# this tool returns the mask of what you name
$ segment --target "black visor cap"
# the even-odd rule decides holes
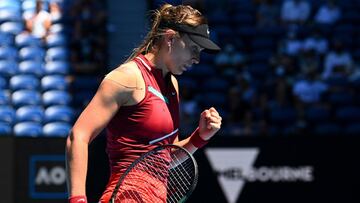
[[[198,26],[195,27],[181,24],[167,24],[160,27],[167,27],[175,30],[180,32],[188,34],[189,38],[195,43],[201,47],[204,48],[204,52],[210,53],[214,53],[218,52],[222,49],[210,39],[210,34],[209,29],[207,24],[202,24]]]

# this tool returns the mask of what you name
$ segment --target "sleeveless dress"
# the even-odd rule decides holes
[[[130,164],[144,153],[160,145],[169,144],[173,143],[178,134],[179,122],[179,97],[171,81],[171,73],[163,77],[161,70],[155,68],[143,55],[139,55],[133,60],[137,65],[145,82],[145,98],[137,104],[132,106],[122,106],[110,121],[106,129],[107,133],[107,142],[106,151],[108,155],[111,173],[107,186],[100,200],[101,203],[107,203],[111,197],[114,187],[121,176]],[[153,187],[153,193],[159,193],[161,186]],[[147,202],[147,194],[138,194],[142,197],[144,202]],[[139,183],[142,182],[141,178],[146,178],[146,174],[139,174]],[[165,198],[166,203],[166,190],[165,197],[159,197],[160,199]]]

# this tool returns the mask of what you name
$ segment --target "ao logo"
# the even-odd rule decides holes
[[[64,184],[66,180],[66,176],[65,169],[61,166],[55,166],[51,168],[44,167],[40,167],[36,175],[35,182],[36,185],[44,185],[42,184],[49,185],[60,185]]]

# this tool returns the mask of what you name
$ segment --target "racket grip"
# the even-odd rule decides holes
[[[199,126],[191,135],[190,142],[197,148],[201,148],[208,143],[208,140],[204,140],[200,137],[199,132]]]
[[[84,195],[78,195],[80,196],[75,196],[69,197],[68,202],[71,203],[87,203],[87,197]]]

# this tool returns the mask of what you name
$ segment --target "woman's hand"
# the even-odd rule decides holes
[[[199,127],[199,136],[204,140],[208,140],[215,135],[215,134],[221,127],[221,123],[222,119],[221,117],[214,107],[210,107],[212,108],[205,110],[200,114]]]

